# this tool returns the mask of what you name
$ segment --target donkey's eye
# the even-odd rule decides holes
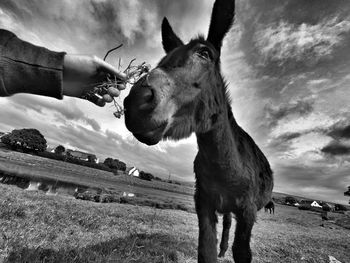
[[[202,59],[210,60],[212,59],[212,55],[209,49],[207,48],[202,48],[198,50],[197,53]]]

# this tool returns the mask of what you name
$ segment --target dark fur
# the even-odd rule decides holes
[[[264,208],[266,213],[268,210],[270,214],[273,213],[274,215],[275,207],[274,203],[275,202],[271,201],[267,203]]]
[[[161,33],[162,31],[162,39],[163,47],[166,47],[166,52],[169,52],[177,47],[181,45],[183,45],[183,43],[177,36],[173,31],[167,19],[165,18],[164,17],[162,24],[162,28]]]
[[[217,255],[216,248],[216,211],[224,213],[224,224],[219,256],[224,256],[227,246],[229,230],[231,223],[231,212],[235,213],[237,222],[233,250],[233,256],[236,263],[244,263],[251,262],[250,237],[252,228],[256,218],[256,212],[264,206],[271,198],[273,184],[272,173],[268,161],[249,135],[239,126],[234,119],[227,94],[226,86],[220,74],[220,63],[216,63],[216,79],[212,79],[212,92],[219,89],[224,96],[224,102],[218,103],[227,106],[219,109],[209,111],[205,110],[213,104],[219,104],[211,98],[219,100],[213,93],[210,99],[201,107],[202,102],[197,102],[195,114],[198,127],[196,133],[199,150],[194,163],[194,169],[196,176],[196,186],[195,201],[197,214],[199,222],[199,233],[198,262],[207,263],[216,262]],[[174,51],[179,53],[176,58],[172,55],[172,63],[163,59],[159,66],[166,64],[178,67],[183,63],[184,55],[198,41],[208,45],[212,44],[220,56],[222,40],[232,24],[234,16],[234,1],[217,0],[214,5],[208,37],[206,44],[201,37],[191,41],[185,48]],[[165,52],[170,53],[172,49],[164,45]],[[210,130],[206,131],[208,126],[212,126]]]
[[[223,40],[226,34],[229,30],[233,22],[234,15],[235,9],[235,2],[226,0],[217,0],[214,4],[212,14],[207,40],[212,43],[218,52],[220,52]]]
[[[195,203],[199,226],[198,263],[212,263],[217,262],[217,241],[216,236],[217,212],[224,214],[224,225],[219,257],[223,256],[227,248],[229,229],[231,222],[231,213],[235,213],[236,225],[235,237],[232,249],[233,257],[236,263],[250,263],[252,258],[250,243],[251,232],[256,219],[256,213],[270,201],[273,185],[273,175],[268,161],[254,141],[237,123],[232,112],[226,86],[220,72],[220,52],[223,39],[233,23],[234,17],[234,0],[217,0],[214,5],[207,41],[202,36],[192,40],[186,45],[176,36],[167,20],[163,21],[162,29],[163,47],[167,54],[153,71],[145,78],[140,80],[131,90],[129,95],[124,102],[126,110],[126,125],[140,141],[150,145],[156,143],[162,138],[180,139],[186,137],[195,132],[197,137],[198,153],[194,162],[194,170],[196,177]],[[157,106],[166,103],[166,98],[170,104],[177,104],[177,110],[172,116],[172,121],[167,130],[165,128],[169,119],[163,120],[158,118],[156,124],[153,117],[167,111],[166,107],[159,110]],[[203,46],[210,54],[210,59],[201,59],[201,53]],[[158,127],[164,122],[164,133]],[[148,110],[142,110],[146,105]],[[172,87],[169,83],[175,83]]]

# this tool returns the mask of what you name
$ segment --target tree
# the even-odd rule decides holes
[[[42,152],[46,150],[47,146],[47,142],[43,135],[37,130],[35,129],[15,129],[10,133],[2,137],[2,142],[7,145],[13,149],[22,149],[23,151],[27,151]]]
[[[344,205],[340,204],[335,204],[335,211],[347,211],[347,209]]]
[[[61,145],[59,145],[55,148],[54,152],[59,155],[62,155],[65,151],[65,147]]]
[[[295,205],[293,204],[297,203],[297,201],[294,197],[288,196],[286,196],[285,199],[285,204]]]
[[[97,162],[97,158],[96,155],[91,154],[89,155],[88,156],[88,162],[91,163],[96,163]]]
[[[106,158],[104,162],[104,164],[108,167],[112,169],[115,169],[125,171],[126,169],[126,164],[123,162],[117,159],[107,158]]]
[[[344,191],[344,196],[350,196],[350,186],[348,186],[348,189],[345,193]],[[350,205],[350,201],[349,199],[349,203]]]
[[[327,212],[331,211],[331,207],[327,204],[325,203],[323,204],[322,205],[322,210]]]
[[[344,196],[350,196],[350,186],[348,186],[348,189],[345,193],[344,191]]]
[[[154,176],[152,174],[144,172],[145,171],[141,171],[139,175],[139,178],[144,180],[151,181],[152,181],[153,178],[154,180]]]

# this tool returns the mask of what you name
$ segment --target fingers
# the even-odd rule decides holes
[[[121,83],[117,85],[118,90],[124,90],[126,87],[125,83]]]
[[[87,95],[85,99],[86,99],[91,102],[98,106],[102,107],[105,106],[106,102],[104,98],[99,96],[100,95],[94,94],[90,94],[88,95]]]
[[[102,70],[102,72],[110,74],[114,76],[118,79],[124,81],[128,78],[127,77],[126,74],[123,73],[118,71],[117,69],[108,63],[97,57],[94,57],[95,62],[97,65],[97,70],[101,72]]]
[[[105,99],[100,99],[95,103],[97,106],[104,107],[106,103],[104,100]]]
[[[97,105],[102,107],[105,106],[106,103],[110,103],[114,101],[114,98],[119,96],[120,94],[120,90],[114,87],[110,87],[106,90],[102,91],[97,91],[94,93],[90,93],[84,96],[84,99],[86,99],[91,102]]]
[[[112,102],[113,101],[113,97],[108,94],[104,94],[106,95],[103,95],[103,100],[108,103]]]
[[[109,103],[113,102],[114,98],[114,97],[118,97],[120,94],[120,90],[117,90],[119,89],[113,87],[109,87],[107,91],[108,93],[102,95],[102,97],[100,97],[94,101],[91,101],[94,103],[100,106],[104,106],[105,104],[105,103]],[[104,103],[102,103],[103,101]]]
[[[87,99],[90,101],[99,106],[103,107],[106,103],[110,103],[114,101],[114,98],[120,96],[120,91],[125,89],[126,87],[127,86],[123,83],[127,78],[126,74],[120,72],[114,67],[113,66],[97,57],[93,57],[94,63],[95,63],[99,78],[102,78],[102,81],[107,79],[105,78],[106,74],[111,75],[113,75],[108,77],[112,78],[114,77],[118,80],[118,84],[113,86],[108,87],[107,92],[106,90],[102,93],[97,92],[94,97],[93,99]]]
[[[118,97],[120,94],[120,90],[116,88],[112,87],[109,87],[108,90],[107,89],[109,95],[113,97]]]

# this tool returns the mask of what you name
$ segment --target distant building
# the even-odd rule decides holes
[[[68,149],[67,151],[66,149],[66,154],[67,156],[75,158],[80,160],[89,162],[93,163],[97,163],[98,161],[96,155],[79,151],[75,150]]]
[[[313,201],[311,204],[312,207],[322,208],[322,204],[321,206],[317,201]]]
[[[322,208],[322,204],[321,206],[320,203],[316,201],[310,200],[302,200],[301,199],[300,204],[304,205],[308,205],[314,207]]]
[[[130,167],[132,168],[128,168],[127,171],[129,176],[139,177],[140,173],[138,169],[135,167]]]
[[[47,153],[48,152],[54,153],[55,152],[55,148],[49,145],[48,145],[46,149]]]

